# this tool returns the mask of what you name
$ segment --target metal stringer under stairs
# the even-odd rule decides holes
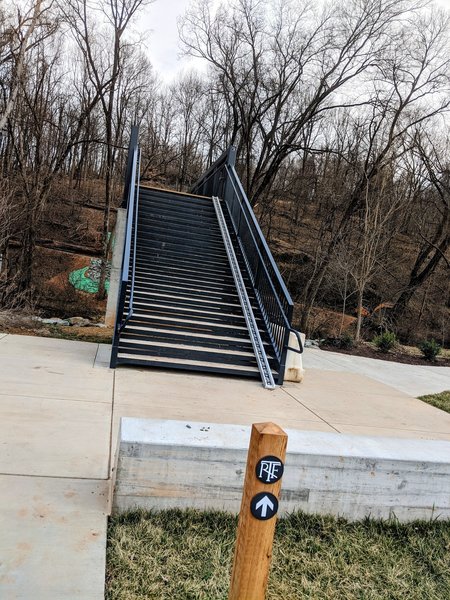
[[[224,216],[219,198],[214,196],[212,199],[232,273],[239,299],[243,312],[260,373],[263,385],[267,389],[275,389],[276,386],[256,321],[246,289],[245,285]]]

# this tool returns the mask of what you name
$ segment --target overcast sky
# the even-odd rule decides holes
[[[170,83],[182,71],[199,65],[198,61],[194,62],[185,58],[181,59],[178,36],[177,21],[178,16],[182,15],[192,0],[155,0],[155,2],[146,8],[139,25],[140,30],[147,31],[146,44],[149,52],[149,56],[153,66],[160,77],[166,83]],[[435,2],[450,9],[450,0],[435,0]]]
[[[147,31],[146,44],[149,52],[149,56],[153,66],[164,82],[170,83],[179,72],[192,66],[192,61],[186,58],[181,59],[177,23],[177,17],[183,15],[191,0],[154,0],[156,1],[146,8],[140,23],[139,29]]]

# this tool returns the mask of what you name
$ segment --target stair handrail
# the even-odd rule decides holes
[[[125,238],[124,255],[122,269],[122,277],[121,279],[123,283],[129,283],[129,278],[131,250],[131,244],[133,228],[133,223],[135,215],[136,183],[136,170],[138,162],[138,147],[136,146],[133,150],[132,169],[127,208],[127,212],[126,231]]]
[[[123,329],[133,314],[134,295],[135,283],[136,262],[137,244],[138,215],[139,211],[140,166],[141,164],[141,152],[139,148],[137,150],[137,164],[135,174],[134,183],[135,195],[133,201],[133,214],[134,226],[133,249],[132,271],[131,274],[130,291],[127,315],[120,325],[120,331]]]
[[[299,340],[299,335],[292,327],[293,310],[294,304],[272,255],[235,168],[236,150],[232,145],[219,158],[201,177],[192,188],[191,192],[207,196],[218,196],[225,201],[237,239],[247,267],[253,289],[271,341],[279,371],[277,383],[283,383],[287,351],[292,349],[289,345],[290,333],[294,333]],[[300,353],[304,349],[300,343]]]
[[[236,147],[230,146],[210,167],[197,181],[193,186],[191,190],[192,193],[201,193],[201,195],[212,196],[208,183],[214,175],[216,175],[220,168],[224,166],[227,170],[232,172],[234,178],[238,188],[241,200],[246,206],[248,212],[259,238],[267,260],[271,265],[274,270],[277,280],[283,292],[289,303],[293,306],[293,302],[285,283],[266,241],[250,203],[235,168],[236,154]]]
[[[286,326],[290,326],[290,325],[282,307],[280,298],[275,288],[265,263],[264,262],[264,258],[257,244],[257,240],[250,229],[250,234],[258,256],[261,261],[261,267],[264,271],[268,279],[269,284],[274,295],[277,303],[281,310],[283,310],[283,315]],[[255,225],[259,230],[262,236],[262,240],[268,251],[270,253],[271,265],[278,273],[280,277],[279,283],[286,292],[286,296],[290,301],[290,305],[293,305],[290,295],[279,272],[278,268],[268,247],[264,237],[256,220],[253,210],[250,207],[249,213],[250,217],[253,217]],[[231,183],[235,192],[236,192],[235,182],[231,178]],[[239,178],[235,172],[236,183],[240,184]],[[247,225],[249,225],[246,214],[244,217],[247,221]],[[247,257],[244,253],[244,258],[247,262]],[[250,270],[250,274],[252,277],[252,273]],[[225,168],[229,171],[228,167]]]
[[[113,369],[116,366],[117,360],[119,337],[121,331],[132,314],[135,272],[136,252],[136,235],[134,236],[133,253],[133,260],[130,280],[130,261],[132,249],[133,224],[136,232],[138,211],[137,207],[139,190],[140,156],[138,141],[138,126],[133,126],[132,128],[128,152],[123,201],[121,207],[127,209],[126,223],[124,245],[124,251],[122,260],[121,277],[119,288],[116,317],[110,365]],[[130,303],[126,318],[122,319],[125,303],[127,291],[130,287],[130,291],[131,313],[130,310]]]

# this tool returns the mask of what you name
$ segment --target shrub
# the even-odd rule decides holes
[[[347,350],[354,347],[354,338],[350,334],[346,333],[341,336],[335,337],[327,337],[325,340],[325,345]]]
[[[383,333],[374,337],[373,342],[377,347],[380,351],[385,353],[395,347],[397,343],[397,339],[395,333],[387,331]]]
[[[339,338],[340,342],[340,348],[345,349],[349,349],[353,348],[355,344],[354,339],[350,334],[346,333],[347,334],[344,334]]]
[[[441,346],[433,339],[421,342],[418,346],[419,350],[421,351],[425,359],[434,362],[436,359],[437,355],[439,355],[441,351]]]

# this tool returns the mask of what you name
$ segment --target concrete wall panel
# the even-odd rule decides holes
[[[450,518],[450,442],[357,436],[307,431],[288,430],[288,450],[280,506],[281,515],[299,509],[312,513],[339,515],[356,521],[367,516],[386,518],[394,514],[402,521],[415,519]],[[208,508],[239,512],[250,428],[241,426],[191,422],[133,419],[123,418],[121,425],[118,448],[114,497],[114,511],[120,512],[137,507],[160,509],[174,507]]]

